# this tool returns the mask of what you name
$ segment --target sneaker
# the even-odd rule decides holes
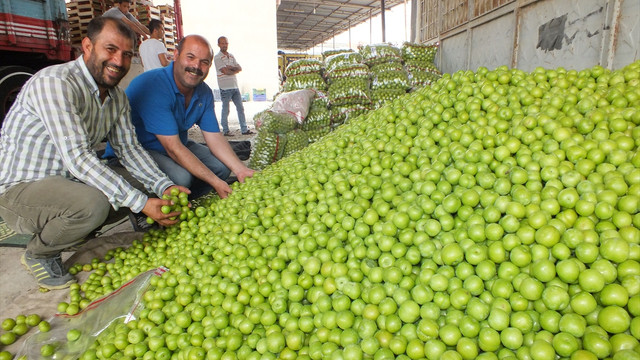
[[[21,257],[21,262],[31,273],[36,279],[39,286],[43,288],[51,290],[62,289],[69,287],[71,284],[76,283],[76,279],[65,269],[59,254],[53,257],[47,258],[33,258],[26,250]]]
[[[232,137],[233,135],[229,132],[224,132],[223,135],[227,137]]]
[[[147,223],[147,216],[141,213],[136,213],[130,212],[129,215],[129,219],[135,232],[145,232],[149,230],[154,227],[155,223],[151,224]]]
[[[251,135],[256,133],[252,132],[254,131],[248,130],[244,132],[242,132],[242,135]]]

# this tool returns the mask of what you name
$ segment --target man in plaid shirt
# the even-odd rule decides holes
[[[104,223],[112,209],[129,208],[135,213],[143,213],[163,225],[170,225],[176,222],[169,219],[177,213],[163,214],[160,208],[172,202],[158,198],[150,198],[101,162],[93,149],[106,137],[128,171],[150,191],[160,196],[176,186],[159,168],[138,142],[130,118],[130,108],[125,92],[116,86],[129,70],[132,58],[135,34],[120,20],[101,17],[90,21],[87,37],[82,40],[83,55],[74,61],[46,68],[38,72],[26,83],[6,117],[0,135],[0,215],[15,232],[33,235],[21,260],[34,276],[41,287],[52,289],[66,288],[75,281],[62,264],[60,253],[65,249],[81,242],[90,233]],[[185,187],[178,187],[180,191],[189,192]]]

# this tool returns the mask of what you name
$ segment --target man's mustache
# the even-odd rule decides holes
[[[198,68],[192,67],[186,67],[185,70],[187,72],[191,72],[195,73],[199,76],[204,76],[204,75],[203,71]]]

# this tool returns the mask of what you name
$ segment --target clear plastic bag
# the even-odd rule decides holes
[[[125,323],[136,319],[143,306],[142,301],[143,296],[150,286],[150,279],[154,276],[160,276],[168,269],[161,267],[140,274],[111,293],[94,301],[76,315],[59,314],[50,319],[51,331],[44,333],[38,332],[27,338],[18,352],[16,358],[24,356],[28,359],[36,359],[41,358],[40,350],[43,345],[52,344],[56,348],[54,358],[59,359],[78,359],[93,343],[97,337],[117,320],[122,319]],[[67,333],[74,328],[82,333],[76,341],[67,341]]]
[[[275,112],[293,115],[299,123],[302,123],[307,116],[311,103],[316,95],[316,92],[312,89],[304,89],[280,94],[275,100],[270,109]]]

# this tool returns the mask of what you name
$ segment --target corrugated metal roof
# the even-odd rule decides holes
[[[366,21],[372,17],[381,13],[383,4],[385,11],[406,1],[404,0],[297,0],[281,0],[277,10],[277,30],[278,48],[282,50],[306,50],[324,42],[356,25]]]

